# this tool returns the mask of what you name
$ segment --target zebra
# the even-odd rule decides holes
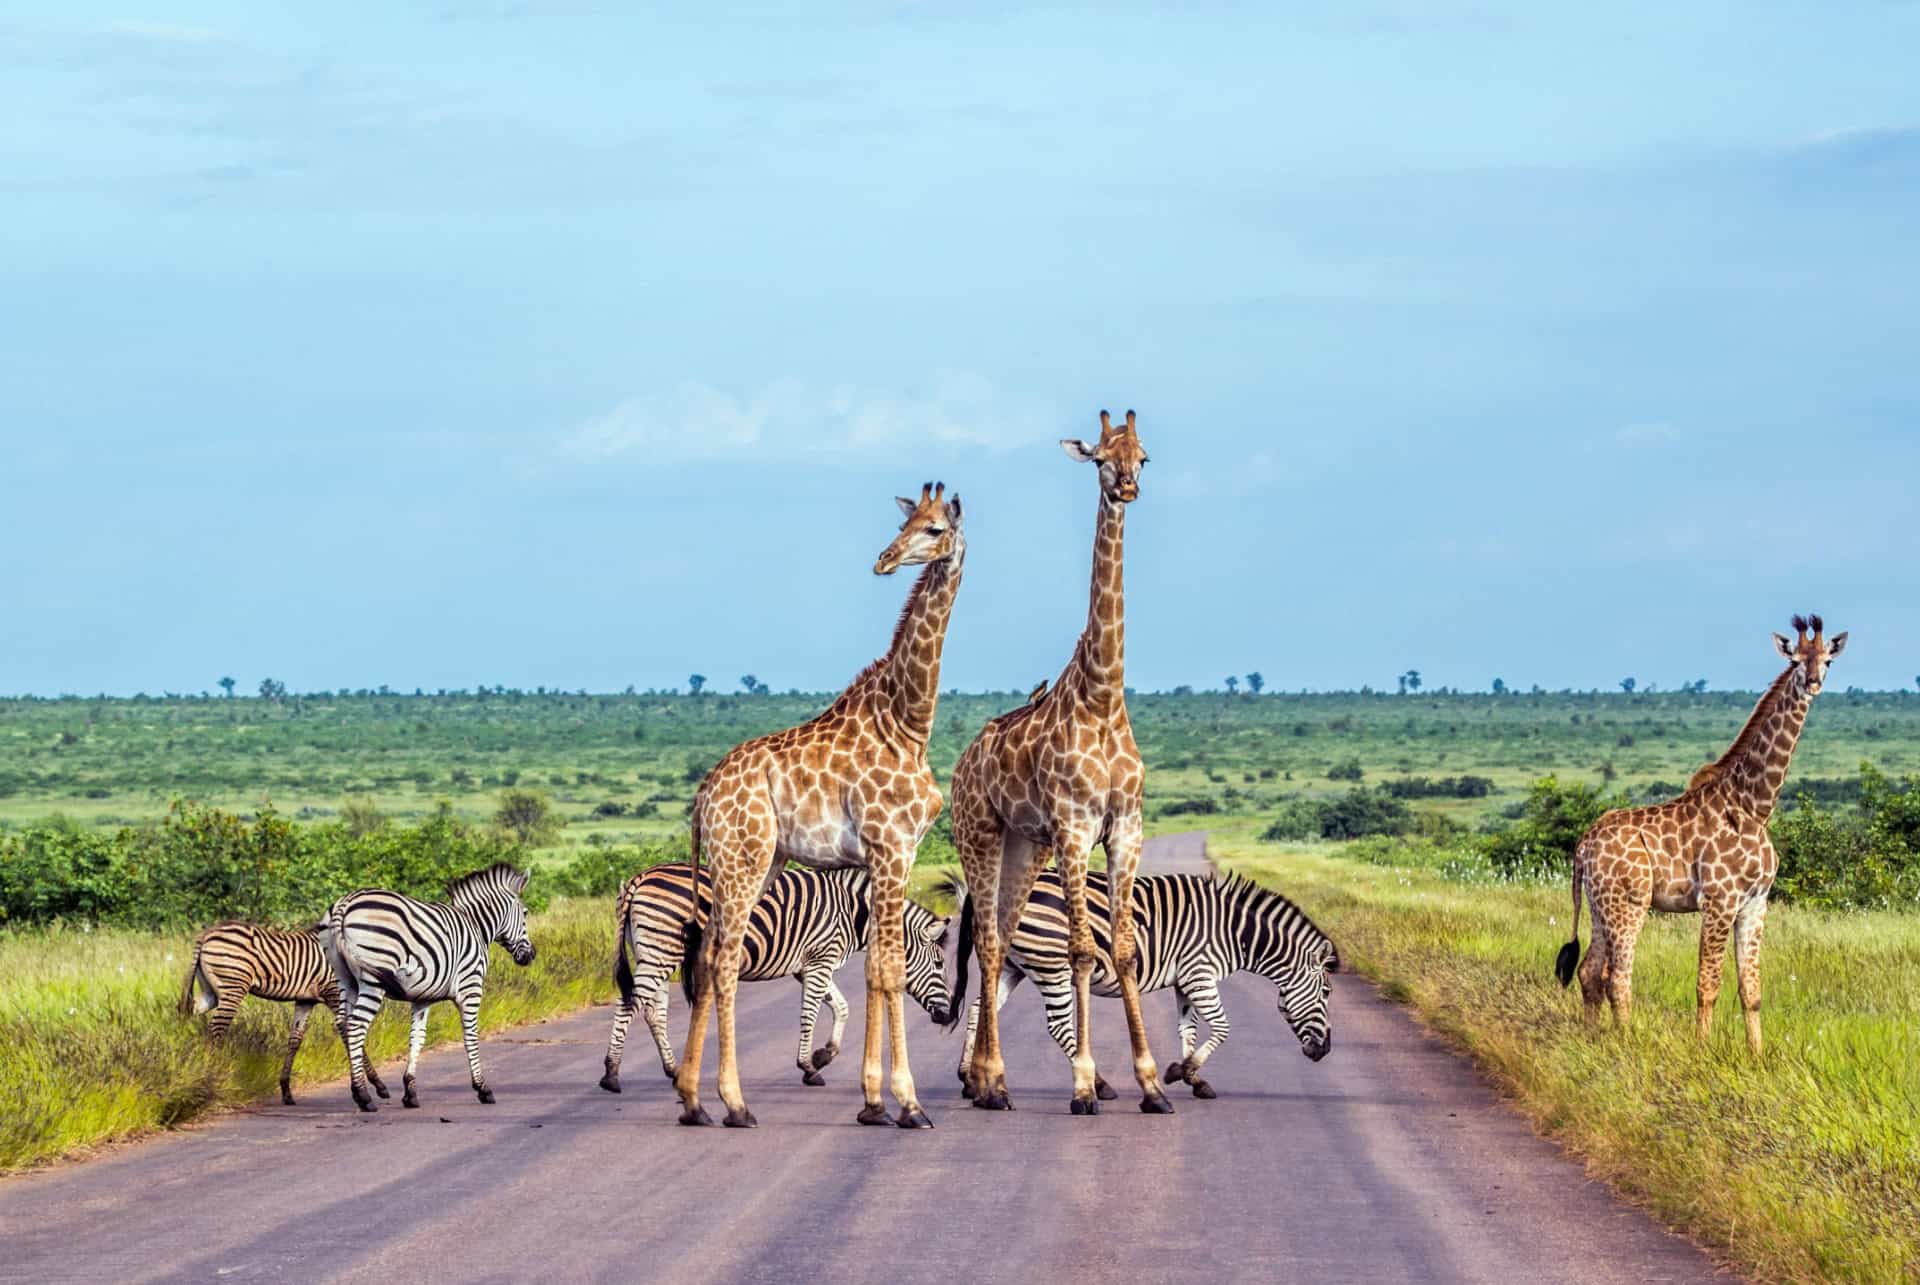
[[[364,1044],[368,1026],[386,997],[412,1002],[409,1052],[404,1075],[403,1107],[418,1107],[414,1077],[432,1003],[451,998],[459,1011],[473,1088],[484,1105],[496,1100],[483,1075],[478,1053],[478,1013],[492,942],[502,944],[518,966],[530,965],[535,957],[520,896],[529,876],[504,861],[449,882],[446,902],[426,902],[386,890],[360,890],[335,901],[326,920],[325,946],[344,996],[354,1102],[365,1112],[377,1111],[364,1081]]]
[[[206,1030],[213,1043],[222,1043],[242,1000],[249,995],[293,1004],[293,1022],[278,1083],[284,1105],[295,1105],[290,1086],[292,1069],[314,1007],[325,1003],[345,1046],[346,1028],[341,989],[322,948],[319,928],[289,931],[240,922],[226,922],[209,927],[197,936],[178,1010],[183,1017],[213,1011]],[[382,1099],[391,1096],[370,1064],[365,1068],[368,1081]]]
[[[1230,1030],[1218,988],[1224,978],[1242,969],[1259,973],[1277,986],[1280,1010],[1308,1058],[1318,1063],[1331,1049],[1328,975],[1339,971],[1338,953],[1332,941],[1286,898],[1232,874],[1223,879],[1192,875],[1143,876],[1136,881],[1134,904],[1141,993],[1174,985],[1178,994],[1181,1059],[1162,1072],[1167,1083],[1188,1082],[1196,1098],[1213,1099],[1217,1094],[1200,1073],[1205,1063],[1226,1041]],[[1057,869],[1043,872],[1011,937],[996,1004],[1002,1006],[1020,981],[1030,976],[1042,992],[1050,1034],[1071,1059],[1074,1051],[1073,996],[1064,887]],[[1103,872],[1089,876],[1088,895],[1096,947],[1092,992],[1113,998],[1121,992],[1112,970],[1109,885]],[[961,878],[948,880],[962,918],[957,963],[963,977],[971,947],[973,907]],[[966,1041],[958,1069],[964,1086],[977,1029],[980,998],[969,1005]],[[1100,1099],[1111,1100],[1115,1092],[1100,1079],[1095,1088]],[[1199,1018],[1206,1021],[1209,1038],[1196,1046]]]
[[[833,974],[869,942],[870,874],[860,867],[824,871],[791,867],[779,872],[748,918],[741,981],[761,981],[793,976],[803,987],[797,1064],[806,1085],[824,1085],[820,1071],[836,1057],[849,1015],[848,1003],[833,981]],[[600,1087],[621,1093],[620,1067],[629,1024],[638,1006],[657,1047],[664,1073],[672,1081],[678,1066],[667,1028],[668,975],[683,964],[687,930],[695,922],[694,869],[686,862],[653,866],[628,880],[617,899],[614,979],[620,990]],[[949,1025],[952,1002],[942,951],[948,936],[948,922],[910,899],[905,903],[906,991],[927,1009],[936,1025]],[[832,1005],[832,1036],[821,1049],[812,1047],[822,1001]],[[698,887],[698,915],[711,916],[711,876],[702,871]],[[683,987],[692,970],[683,968]]]

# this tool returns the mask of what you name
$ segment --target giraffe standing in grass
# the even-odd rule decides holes
[[[882,1041],[890,1040],[893,1091],[902,1128],[932,1127],[918,1101],[908,1061],[902,993],[905,976],[904,910],[907,878],[920,841],[944,805],[925,754],[935,718],[943,643],[966,554],[959,497],[928,483],[918,501],[898,499],[906,522],[873,566],[883,576],[907,565],[926,564],[902,611],[888,654],[861,672],[827,711],[805,724],[744,743],[728,753],[704,779],[691,812],[693,857],[709,859],[713,884],[711,922],[689,928],[687,958],[696,973],[685,1058],[673,1077],[687,1126],[711,1123],[699,1100],[700,1068],[709,1009],[718,1009],[719,1089],[731,1127],[756,1125],[740,1089],[735,1043],[735,1004],[750,910],[786,860],[819,869],[865,866],[872,878],[871,943],[866,963],[867,1009],[861,1124],[890,1123],[882,1098]]]
[[[1845,649],[1846,632],[1826,640],[1821,617],[1793,617],[1796,642],[1775,633],[1775,645],[1790,664],[1765,692],[1728,752],[1696,773],[1682,797],[1662,805],[1609,812],[1590,828],[1576,848],[1572,872],[1573,938],[1560,952],[1555,970],[1563,986],[1571,982],[1579,959],[1578,922],[1583,888],[1593,920],[1593,939],[1578,971],[1588,1023],[1598,1022],[1603,997],[1610,1002],[1618,1027],[1630,1025],[1635,942],[1650,909],[1702,915],[1697,983],[1697,1036],[1708,1038],[1729,933],[1733,936],[1748,1046],[1756,1056],[1762,1051],[1759,954],[1768,896],[1779,865],[1767,829],[1813,697],[1821,690],[1830,662]]]
[[[1130,905],[1142,845],[1144,766],[1132,733],[1125,700],[1123,550],[1125,506],[1137,498],[1142,467],[1148,462],[1131,410],[1120,428],[1102,410],[1100,443],[1063,440],[1069,458],[1098,465],[1099,493],[1088,623],[1067,666],[1052,686],[1022,707],[990,722],[957,762],[953,782],[953,833],[971,893],[962,922],[953,1013],[963,1013],[969,947],[977,941],[983,998],[996,996],[1008,942],[1042,869],[1056,857],[1064,884],[1075,1007],[1072,1113],[1097,1115],[1101,1098],[1114,1096],[1096,1073],[1090,1029],[1090,984],[1097,957],[1087,898],[1089,852],[1097,842],[1105,848],[1115,904]],[[1140,1004],[1134,919],[1131,915],[1115,916],[1112,944],[1144,1112],[1171,1113],[1149,1046]],[[1010,1110],[995,1003],[980,1003],[967,1091],[977,1108]]]

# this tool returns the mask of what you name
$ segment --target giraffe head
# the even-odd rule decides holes
[[[1818,694],[1822,688],[1829,664],[1844,650],[1848,635],[1843,631],[1829,639],[1824,636],[1824,623],[1818,614],[1807,617],[1794,616],[1790,622],[1797,632],[1794,642],[1777,633],[1773,635],[1779,653],[1800,670],[1800,676],[1809,694]]]
[[[936,562],[952,558],[962,546],[962,511],[958,493],[946,498],[943,483],[925,483],[919,501],[896,496],[896,502],[905,516],[900,532],[875,561],[875,575],[890,575],[902,566]]]
[[[1149,459],[1137,436],[1135,411],[1127,410],[1124,427],[1114,428],[1108,411],[1099,412],[1101,438],[1096,446],[1077,439],[1061,439],[1061,446],[1070,459],[1098,464],[1101,488],[1105,498],[1118,503],[1129,503],[1138,497],[1140,473]]]

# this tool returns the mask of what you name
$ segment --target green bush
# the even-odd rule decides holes
[[[1286,804],[1261,834],[1263,840],[1271,842],[1300,842],[1320,837],[1320,806],[1311,800],[1295,800]]]
[[[1414,827],[1413,816],[1406,804],[1383,791],[1355,788],[1340,798],[1319,804],[1321,837],[1333,840],[1350,840],[1379,835],[1394,836],[1405,834]]]
[[[1601,815],[1628,802],[1624,795],[1602,794],[1596,787],[1582,783],[1563,784],[1551,775],[1535,780],[1512,822],[1480,838],[1481,850],[1493,868],[1510,877],[1566,870],[1578,841]]]
[[[1357,782],[1363,779],[1364,771],[1359,759],[1355,756],[1333,766],[1327,771],[1327,779],[1335,781],[1348,781]]]
[[[1164,805],[1160,810],[1160,816],[1167,817],[1189,815],[1213,815],[1219,813],[1221,809],[1219,804],[1214,798],[1200,797],[1172,801]]]
[[[1862,764],[1858,787],[1860,803],[1857,815],[1826,810],[1811,792],[1799,795],[1793,808],[1775,813],[1770,832],[1780,864],[1774,887],[1776,896],[1817,906],[1874,908],[1911,907],[1920,899],[1920,776],[1908,775],[1897,786],[1871,764]]]
[[[593,897],[615,896],[633,874],[656,865],[690,859],[687,845],[683,842],[675,844],[650,844],[635,846],[590,846],[560,869],[543,871],[539,879],[550,896]]]

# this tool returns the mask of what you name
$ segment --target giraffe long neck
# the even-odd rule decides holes
[[[903,611],[886,663],[887,681],[894,714],[901,725],[923,745],[931,738],[937,707],[943,645],[955,597],[960,585],[965,554],[964,539],[956,534],[956,547],[950,558],[929,563],[918,579]]]
[[[1719,777],[1731,788],[1743,808],[1764,820],[1774,809],[1808,713],[1812,697],[1797,666],[1792,666],[1764,693],[1742,731],[1717,765]]]
[[[1094,709],[1107,713],[1124,705],[1125,622],[1123,568],[1125,506],[1109,498],[1103,491],[1096,520],[1088,621],[1078,654],[1086,698]]]

